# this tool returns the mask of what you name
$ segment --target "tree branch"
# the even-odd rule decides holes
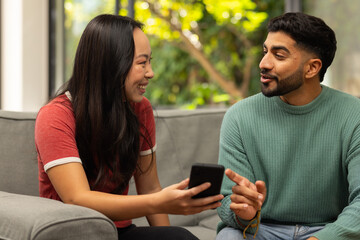
[[[223,90],[229,94],[233,99],[244,98],[246,95],[236,86],[234,82],[227,79],[218,71],[208,59],[202,51],[194,46],[191,42],[185,35],[182,30],[181,25],[175,25],[171,20],[171,10],[168,11],[170,12],[169,16],[165,16],[158,11],[153,4],[148,0],[144,0],[149,4],[149,8],[152,13],[169,24],[171,30],[179,32],[181,40],[182,40],[186,48],[186,51],[198,61],[208,74],[210,78],[217,82]]]

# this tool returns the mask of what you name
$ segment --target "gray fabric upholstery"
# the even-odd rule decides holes
[[[163,187],[177,183],[190,176],[191,165],[196,162],[205,163],[217,163],[218,159],[219,138],[220,128],[225,109],[202,109],[194,111],[164,110],[155,111],[157,151],[156,151],[158,170],[160,181]],[[178,215],[169,215],[171,224],[181,226],[185,226],[201,239],[207,240],[215,238],[216,232],[215,232],[217,224],[220,220],[215,210],[210,210],[198,214],[186,216]],[[141,226],[148,225],[145,218],[134,219],[135,224]],[[136,194],[133,180],[131,181],[130,188],[130,194]],[[206,225],[200,226],[201,223],[204,223],[209,220]]]
[[[38,196],[38,171],[35,146],[34,141],[34,128],[36,113],[10,112],[0,110],[0,172],[0,190],[15,193]]]
[[[27,239],[42,240],[58,239],[56,240],[75,239],[93,240],[102,239],[117,239],[117,233],[116,228],[112,221],[101,214],[93,210],[79,206],[64,204],[62,202],[38,197],[0,192],[0,223],[0,239],[16,239],[23,240]]]
[[[0,192],[0,225],[0,239],[86,239],[91,239],[89,235],[101,234],[101,239],[107,239],[104,232],[108,232],[110,237],[114,237],[113,223],[105,216],[90,209],[68,205],[55,201],[38,197],[38,176],[35,145],[34,144],[34,126],[36,113],[0,111]],[[157,143],[157,163],[160,181],[163,187],[169,186],[189,177],[191,166],[194,162],[211,163],[217,163],[218,153],[218,143],[220,127],[226,109],[206,109],[193,111],[173,110],[155,110],[156,133]],[[188,216],[170,215],[171,225],[183,226],[187,228],[202,240],[210,240],[215,238],[217,224],[219,219],[214,209],[199,214]],[[136,225],[148,225],[144,217],[133,220]],[[136,194],[133,180],[130,182],[130,194]]]

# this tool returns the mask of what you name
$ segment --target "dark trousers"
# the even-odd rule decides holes
[[[132,240],[143,239],[150,240],[154,239],[159,240],[197,240],[199,239],[187,230],[183,228],[174,226],[154,227],[138,227],[133,224],[128,227],[124,228],[118,228],[118,240]]]

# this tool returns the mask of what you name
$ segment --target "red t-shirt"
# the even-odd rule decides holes
[[[72,105],[70,100],[71,96],[67,93],[56,98],[40,109],[36,120],[35,131],[35,142],[38,156],[39,178],[39,184],[40,196],[62,201],[52,185],[46,173],[47,170],[55,166],[72,162],[77,162],[82,163],[79,154],[75,138],[75,120]],[[140,137],[140,156],[151,154],[151,150],[156,151],[155,132],[155,124],[152,107],[149,101],[144,97],[142,101],[133,105],[136,114],[140,124],[146,128],[153,145],[152,149],[142,137]],[[117,227],[125,227],[131,225],[131,220],[114,222]],[[111,184],[104,187],[101,191],[110,193],[114,188]],[[143,128],[139,128],[143,135],[147,136]],[[128,186],[122,194],[128,195]]]

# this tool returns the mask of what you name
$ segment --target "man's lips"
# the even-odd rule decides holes
[[[269,74],[261,74],[261,79],[260,79],[262,83],[268,83],[274,80],[277,80],[277,77],[274,76]]]

